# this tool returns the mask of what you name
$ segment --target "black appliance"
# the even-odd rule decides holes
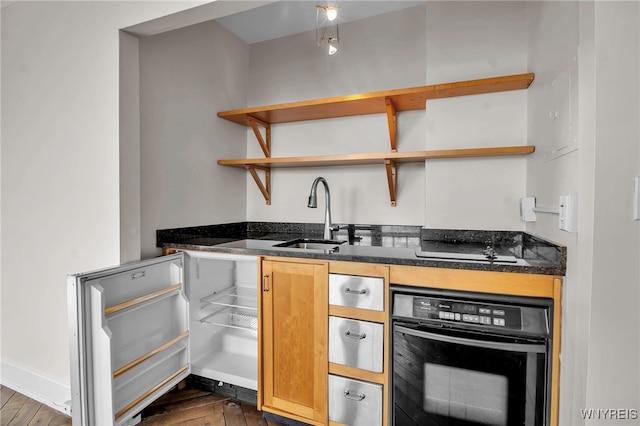
[[[548,299],[504,296],[490,294],[392,286],[392,345],[393,351],[392,374],[392,424],[397,426],[460,425],[540,426],[549,424],[550,414],[552,302]]]

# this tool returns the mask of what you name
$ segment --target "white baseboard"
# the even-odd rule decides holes
[[[28,397],[64,414],[71,415],[71,393],[70,386],[58,382],[50,378],[38,373],[4,360],[0,360],[0,383],[5,386]]]

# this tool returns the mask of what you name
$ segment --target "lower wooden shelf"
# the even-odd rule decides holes
[[[432,150],[401,152],[390,152],[313,156],[254,158],[246,159],[228,159],[218,160],[219,165],[245,168],[250,172],[264,196],[267,204],[270,204],[270,168],[318,167],[364,165],[377,164],[385,165],[390,196],[391,205],[396,206],[396,163],[418,162],[430,159],[458,158],[496,156],[525,155],[534,152],[535,147],[530,145],[520,146]],[[265,171],[265,183],[261,181],[255,170]]]
[[[219,165],[239,167],[283,168],[304,167],[335,166],[342,166],[376,164],[384,164],[388,161],[403,162],[419,162],[427,159],[450,158],[515,155],[522,155],[534,152],[535,146],[520,146],[456,149],[434,150],[399,152],[363,153],[354,154],[286,157],[238,159],[228,159],[218,160]]]

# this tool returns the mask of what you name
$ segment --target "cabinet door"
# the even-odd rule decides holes
[[[80,425],[129,425],[139,422],[138,413],[190,373],[188,301],[185,295],[184,270],[184,255],[177,254],[88,273],[68,276],[72,402],[73,423]]]
[[[263,371],[262,389],[263,393],[263,409],[282,415],[292,414],[292,418],[306,419],[314,423],[327,424],[327,385],[328,363],[327,355],[328,327],[328,263],[304,263],[281,261],[263,261],[262,311],[261,315],[263,351],[262,355]]]

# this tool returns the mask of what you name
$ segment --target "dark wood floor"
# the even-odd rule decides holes
[[[227,397],[203,391],[191,389],[178,390],[174,389],[153,403],[143,411],[140,426],[175,425],[192,426],[282,426],[279,423],[264,419],[261,412],[257,411],[256,407],[250,404],[232,400]]]
[[[0,424],[3,426],[30,426],[39,425],[54,426],[71,425],[71,418],[63,414],[6,387],[0,385]]]
[[[281,426],[281,424],[273,421],[264,419],[261,413],[252,405],[232,400],[226,397],[202,391],[189,389],[174,389],[153,403],[143,411],[140,426],[172,425],[193,426]],[[71,425],[71,418],[6,387],[1,386],[1,401],[0,418],[1,426],[54,426]]]

